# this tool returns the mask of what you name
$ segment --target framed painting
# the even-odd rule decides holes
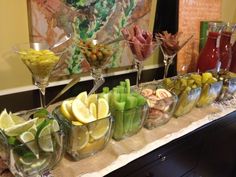
[[[122,28],[136,24],[140,25],[142,29],[149,30],[154,22],[154,18],[150,18],[152,9],[152,4],[154,0],[28,0],[29,21],[30,27],[30,40],[35,42],[40,41],[46,42],[51,45],[62,39],[66,35],[70,33],[73,34],[73,42],[67,47],[67,51],[63,56],[54,72],[52,73],[52,77],[63,76],[79,73],[83,73],[89,71],[89,65],[86,61],[81,53],[79,48],[75,45],[75,41],[80,39],[87,40],[95,38],[102,41],[106,41],[113,40],[120,37]],[[113,68],[132,67],[133,65],[133,60],[132,56],[124,42],[121,41],[116,43],[117,50],[115,55],[113,55],[106,67],[108,70]]]

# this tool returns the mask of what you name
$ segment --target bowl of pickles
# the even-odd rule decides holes
[[[205,72],[201,74],[195,73],[189,74],[189,77],[193,80],[196,85],[202,88],[201,94],[196,106],[199,107],[203,107],[209,105],[215,101],[219,96],[221,92],[223,84],[223,82],[218,80],[216,77],[214,77],[212,73],[208,72]]]
[[[144,123],[144,127],[148,129],[152,129],[165,124],[170,120],[174,112],[176,104],[178,99],[176,95],[172,92],[158,86],[159,85],[155,82],[149,82],[151,83],[146,83],[141,85],[141,93],[147,100],[147,101],[149,108],[148,115]]]
[[[212,73],[215,78],[217,78],[218,81],[222,81],[223,83],[222,89],[220,94],[218,98],[219,101],[226,100],[230,99],[234,97],[236,92],[236,74],[228,71],[222,70],[220,72],[216,73],[217,72]]]
[[[0,118],[0,156],[3,161],[9,168],[13,175],[18,176],[35,176],[42,175],[55,167],[55,166],[61,159],[64,153],[64,144],[63,140],[64,134],[57,121],[53,117],[53,116],[43,109],[22,112],[17,114],[13,114],[5,110],[1,111]]]
[[[79,94],[74,98],[71,98],[63,101],[61,105],[60,105],[54,109],[53,113],[61,126],[62,126],[65,133],[66,144],[66,152],[68,153],[72,160],[79,160],[90,156],[104,149],[106,145],[109,141],[112,135],[113,129],[113,119],[110,112],[108,101],[104,97],[100,97],[98,94],[94,94],[88,95],[86,91]]]
[[[178,96],[178,100],[175,107],[174,114],[172,114],[176,117],[178,117],[186,114],[190,112],[196,105],[200,97],[202,88],[195,83],[195,81],[188,76],[175,76],[177,77],[167,78],[163,79],[159,84],[166,89],[173,92]]]

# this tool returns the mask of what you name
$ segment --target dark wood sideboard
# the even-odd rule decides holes
[[[190,133],[163,146],[131,162],[125,166],[105,176],[108,177],[236,177],[236,111],[230,114],[229,114]]]

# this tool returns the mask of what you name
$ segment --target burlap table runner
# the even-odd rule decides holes
[[[166,124],[152,130],[148,130],[143,128],[140,132],[133,136],[117,142],[118,141],[111,140],[108,144],[105,149],[90,157],[81,160],[76,162],[68,160],[68,158],[64,157],[57,167],[51,173],[56,177],[63,177],[67,176],[74,177],[81,177],[79,176],[88,177],[98,177],[103,176],[115,170],[140,157],[165,144],[190,132],[216,119],[220,118],[225,115],[235,110],[235,107],[231,107],[215,105],[213,105],[203,108],[195,108],[188,114],[177,119],[173,118]]]

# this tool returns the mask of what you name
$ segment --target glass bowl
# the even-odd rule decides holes
[[[148,106],[146,102],[144,105],[140,106],[134,108],[121,111],[122,110],[113,110],[111,113],[114,118],[115,122],[114,123],[114,128],[113,139],[117,140],[117,141],[133,135],[139,132],[141,129],[146,118],[148,114]]]
[[[168,92],[172,95],[171,96],[160,99],[156,96],[156,91],[158,88],[158,87],[157,83],[153,82],[149,83],[140,85],[141,89],[141,93],[147,100],[149,108],[149,112],[147,118],[146,118],[144,123],[144,127],[148,129],[152,129],[165,124],[170,120],[173,114],[177,101],[178,100],[176,95],[172,92]]]
[[[53,169],[55,166],[61,159],[64,153],[64,144],[63,140],[64,134],[60,127],[52,128],[52,122],[56,120],[49,114],[43,119],[40,116],[37,120],[37,125],[35,124],[30,128],[22,133],[14,136],[9,134],[10,131],[0,129],[0,156],[3,161],[7,164],[10,170],[14,175],[19,176],[37,176],[42,175],[47,172]],[[25,119],[30,121],[29,115],[32,115],[33,111],[25,111],[21,113],[21,114],[10,116],[12,117],[14,116],[14,122]],[[23,136],[23,134],[26,132],[30,132],[35,135],[34,139],[29,141],[23,141],[23,137],[27,140],[27,135]],[[19,127],[22,122],[18,124],[15,125]],[[47,129],[49,131],[42,131]],[[38,121],[41,119],[43,121]]]
[[[173,91],[178,97],[178,99],[174,112],[173,116],[178,117],[184,115],[190,112],[196,105],[200,97],[202,88],[193,83],[188,76],[189,75],[185,75],[183,76],[176,76],[171,78],[167,78],[161,81],[160,82],[159,84],[163,87],[170,91]]]
[[[203,107],[209,105],[215,101],[218,97],[220,94],[222,89],[223,83],[222,81],[217,81],[219,82],[215,82],[210,84],[204,84],[202,87],[202,89],[200,97],[196,105],[198,107]]]
[[[112,135],[113,129],[113,119],[111,115],[107,116],[107,117],[95,120],[95,121],[84,124],[81,124],[69,121],[68,119],[64,117],[60,110],[60,106],[58,106],[58,107],[54,109],[53,113],[61,125],[62,125],[66,135],[65,137],[67,146],[66,147],[66,152],[71,156],[73,160],[79,160],[90,156],[100,151],[105,148],[105,147],[109,141]]]

